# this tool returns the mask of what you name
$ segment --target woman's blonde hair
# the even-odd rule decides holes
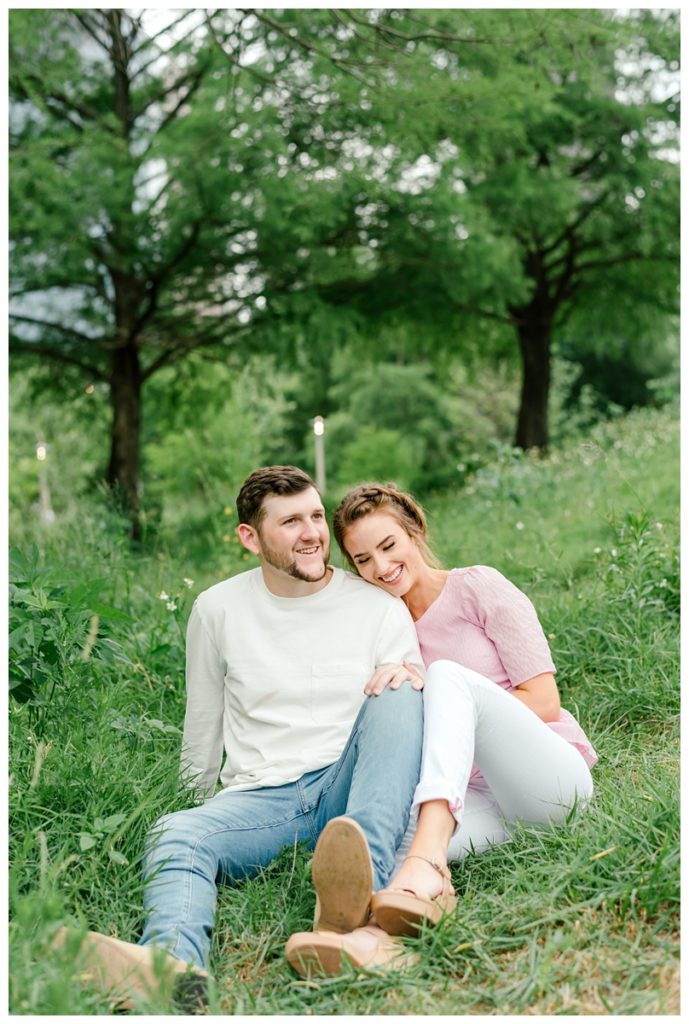
[[[434,568],[440,568],[440,563],[429,546],[427,539],[428,528],[425,512],[418,502],[409,494],[397,488],[395,484],[364,483],[355,487],[346,494],[334,513],[333,530],[337,543],[348,562],[356,571],[356,566],[350,557],[345,546],[345,536],[349,528],[358,520],[370,514],[381,512],[392,515],[409,535],[416,540],[425,563]]]

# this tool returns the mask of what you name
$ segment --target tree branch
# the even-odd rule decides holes
[[[110,54],[110,47],[108,42],[101,39],[93,25],[91,24],[89,19],[86,14],[77,9],[73,9],[71,12],[81,25],[84,30],[104,49],[106,53]]]
[[[97,367],[66,352],[42,344],[26,343],[18,342],[16,338],[10,337],[9,352],[18,355],[36,356],[40,355],[68,365],[76,366],[95,379],[107,383],[110,378]]]
[[[146,307],[135,320],[134,329],[135,334],[139,334],[154,314],[157,308],[160,294],[160,288],[165,279],[170,273],[185,257],[193,249],[197,242],[201,231],[201,219],[194,222],[189,236],[174,256],[169,259],[165,264],[157,269],[151,276],[152,285],[148,294]]]
[[[160,36],[170,31],[187,18],[190,14],[195,13],[195,9],[187,9],[181,15],[152,35],[146,37],[138,47],[133,51],[132,56],[137,56],[144,52],[152,46]],[[149,60],[132,74],[132,79],[139,75],[152,64],[170,51],[164,51],[158,46],[156,55]],[[187,39],[186,35],[182,40],[178,40],[170,49],[171,50]]]
[[[646,260],[651,258],[638,251],[620,255],[616,257],[612,257],[596,260],[592,260],[582,263],[575,267],[575,272],[578,273],[594,269],[604,269],[611,266],[620,265],[630,262]],[[659,257],[653,256],[654,263],[658,261]]]
[[[243,65],[232,55],[225,49],[223,42],[219,39],[208,12],[205,18],[208,30],[213,41],[230,64],[235,67],[250,74],[265,84],[273,86],[277,83],[272,77],[249,66]]]
[[[352,21],[371,30],[380,35],[389,35],[407,42],[414,42],[422,40],[430,40],[442,42],[455,42],[473,44],[482,44],[493,43],[496,41],[474,36],[468,37],[455,35],[451,33],[439,33],[428,31],[411,35],[389,27],[371,23],[364,19],[358,17],[348,8],[345,12]]]
[[[370,88],[374,87],[375,83],[356,73],[352,68],[356,66],[360,66],[360,62],[351,62],[345,59],[340,59],[294,33],[288,32],[282,24],[267,16],[264,11],[254,10],[250,11],[259,21],[278,32],[286,39],[296,44],[306,52],[320,56],[337,67],[344,73],[349,75]]]
[[[205,336],[201,335],[201,341],[198,335],[190,340],[189,338],[163,351],[155,360],[142,370],[141,378],[143,382],[164,366],[169,365],[182,358],[190,352],[217,345],[223,339],[247,332],[254,324],[237,326],[231,331],[221,322],[217,321]]]
[[[159,132],[164,129],[175,118],[182,107],[200,86],[211,62],[206,62],[199,70],[188,90],[179,100],[173,109],[165,117],[156,130]]]
[[[90,336],[83,333],[74,328],[54,322],[9,312],[10,319],[17,321],[51,329],[67,335],[80,342],[102,346],[101,340]]]
[[[588,217],[608,199],[610,194],[610,190],[604,190],[599,196],[585,207],[582,210],[572,223],[567,224],[559,236],[551,243],[541,249],[541,255],[544,257],[557,250],[568,238],[573,238],[575,231],[585,222]],[[566,257],[560,257],[545,268],[551,270],[566,259]]]
[[[68,121],[70,125],[79,131],[83,131],[83,125],[70,117],[68,111],[75,113],[85,120],[92,121],[98,120],[98,114],[87,106],[72,99],[62,92],[54,89],[48,92],[44,92],[45,84],[35,76],[30,74],[15,76],[12,85],[20,91],[24,97],[37,105],[47,107],[49,112]],[[55,109],[50,102],[60,104],[60,109]]]
[[[174,118],[181,107],[198,88],[211,63],[207,60],[198,67],[181,76],[171,85],[161,90],[141,104],[133,112],[134,119],[139,118],[152,104],[161,102],[172,93],[190,83],[190,87],[177,103],[172,111],[165,117],[158,130],[162,129]]]

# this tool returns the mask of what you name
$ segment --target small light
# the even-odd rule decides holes
[[[47,457],[47,450],[45,445],[39,444],[36,448],[36,456],[39,461],[45,461]]]
[[[323,417],[317,415],[313,422],[313,431],[316,436],[321,436],[324,434],[324,430],[325,426]]]

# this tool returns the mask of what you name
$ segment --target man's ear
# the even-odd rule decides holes
[[[253,554],[260,555],[260,546],[257,532],[254,527],[247,524],[239,524],[236,528],[237,535],[242,545]]]

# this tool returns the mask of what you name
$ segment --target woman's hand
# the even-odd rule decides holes
[[[394,690],[398,689],[403,682],[411,682],[413,688],[417,690],[423,689],[425,680],[418,666],[405,661],[402,665],[396,664],[385,664],[378,667],[364,688],[364,692],[367,696],[378,695],[388,686]]]
[[[560,697],[554,675],[550,673],[544,673],[523,682],[512,691],[513,695],[519,699],[531,709],[544,722],[558,721],[560,712]]]

